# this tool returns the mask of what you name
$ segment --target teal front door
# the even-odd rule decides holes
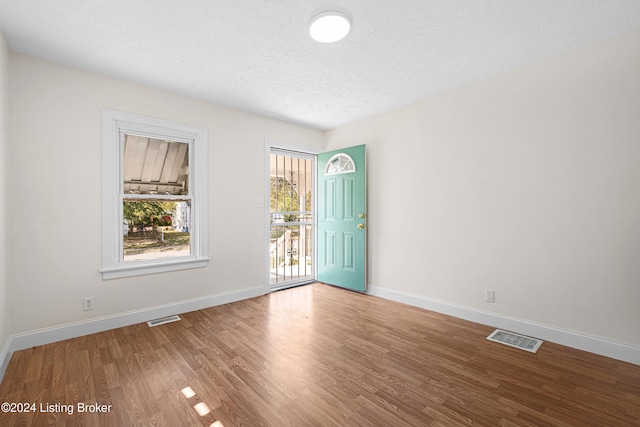
[[[319,154],[317,162],[318,181],[318,230],[317,256],[318,262],[318,281],[362,292],[366,292],[366,192],[365,145],[361,145]]]

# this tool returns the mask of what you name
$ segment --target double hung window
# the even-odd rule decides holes
[[[117,111],[103,110],[103,214],[102,223],[103,243],[102,278],[107,279],[206,266],[208,261],[207,230],[207,129]]]

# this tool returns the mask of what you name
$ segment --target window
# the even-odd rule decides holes
[[[103,110],[103,214],[102,223],[103,245],[102,275],[107,279],[206,266],[208,262],[207,227],[207,167],[208,153],[206,129],[117,111]]]
[[[355,164],[353,160],[348,154],[344,153],[338,153],[331,157],[327,163],[324,173],[325,176],[342,174],[356,172]]]

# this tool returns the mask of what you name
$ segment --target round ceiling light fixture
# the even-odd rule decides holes
[[[340,40],[347,36],[350,31],[351,25],[351,18],[344,12],[332,10],[319,13],[312,18],[309,25],[309,32],[311,37],[315,40],[322,43],[332,43]]]

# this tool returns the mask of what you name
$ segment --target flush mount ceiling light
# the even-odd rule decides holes
[[[346,13],[339,11],[325,11],[314,16],[311,20],[309,26],[309,32],[311,37],[315,40],[322,43],[332,43],[340,40],[347,36],[351,27],[351,19]]]

